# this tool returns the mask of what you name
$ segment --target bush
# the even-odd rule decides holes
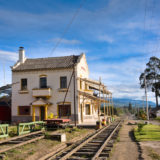
[[[143,127],[144,127],[145,124],[139,123],[138,126],[138,132],[141,132]]]

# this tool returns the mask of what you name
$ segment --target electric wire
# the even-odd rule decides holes
[[[58,39],[54,47],[51,51],[50,56],[52,55],[61,42],[63,38],[68,31],[73,22],[77,16],[80,11],[80,10],[83,6],[86,0],[82,0],[80,6],[76,11],[68,24],[65,28],[61,36],[62,37]]]

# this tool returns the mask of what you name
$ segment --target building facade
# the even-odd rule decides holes
[[[95,95],[94,94],[94,90],[98,90],[105,95],[109,93],[104,85],[100,82],[89,80],[89,72],[85,54],[83,54],[76,56],[54,57],[47,58],[27,59],[25,56],[25,52],[23,47],[19,47],[19,59],[17,63],[12,67],[12,120],[13,122],[17,121],[21,122],[42,120],[50,118],[68,118],[79,123],[89,122],[97,120],[99,112],[97,108],[102,100]]]

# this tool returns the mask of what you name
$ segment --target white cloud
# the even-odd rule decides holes
[[[7,51],[1,50],[0,51],[0,55],[1,61],[5,60],[9,61],[13,61],[14,62],[18,60],[18,53],[14,52]]]
[[[72,40],[61,38],[63,39],[58,38],[54,38],[48,41],[51,42],[57,43],[59,41],[64,44],[68,44],[71,45],[75,44],[79,44],[82,43],[78,40],[72,39]]]
[[[141,57],[137,58],[131,58],[123,61],[103,63],[97,63],[95,62],[90,64],[89,67],[90,71],[90,75],[92,79],[98,80],[99,76],[101,76],[103,84],[104,82],[108,88],[113,94],[114,97],[124,98],[139,99],[141,100],[144,95],[144,90],[142,89],[140,89],[139,80],[140,73],[142,73],[145,67],[146,61],[147,63],[149,59],[145,57]],[[154,94],[149,91],[150,92],[148,98],[149,100],[154,101],[155,101]]]
[[[46,47],[45,45],[44,47],[30,48],[27,50],[26,51],[26,57],[35,58],[42,57],[49,57],[47,56],[52,57],[66,56],[73,55],[78,55],[82,53],[87,53],[87,50],[85,49],[77,48],[76,50],[73,46],[73,48],[65,47],[61,48],[63,47],[59,48],[57,46],[56,50],[53,51],[53,47],[52,49],[51,46]],[[38,57],[37,56],[38,54]]]
[[[114,41],[115,40],[111,37],[107,35],[100,35],[99,37],[98,35],[98,40],[101,41],[109,43],[113,43]]]

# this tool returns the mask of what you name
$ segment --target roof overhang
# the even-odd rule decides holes
[[[30,104],[33,106],[42,106],[51,105],[52,103],[48,101],[41,98],[40,98],[38,99],[37,99]]]

